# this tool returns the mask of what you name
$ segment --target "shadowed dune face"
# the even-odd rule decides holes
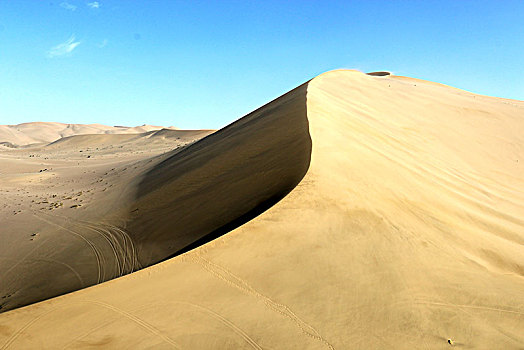
[[[129,208],[136,216],[125,226],[138,248],[139,259],[142,265],[148,265],[211,240],[251,219],[276,203],[297,185],[306,173],[310,162],[311,145],[306,114],[306,83],[234,123],[166,159],[147,172],[138,186],[136,202]]]
[[[311,145],[306,114],[306,88],[305,84],[217,132],[185,147],[149,158],[140,155],[150,148],[181,142],[186,144],[210,134],[210,130],[162,130],[136,134],[110,135],[79,135],[63,138],[41,148],[29,150],[23,154],[25,159],[30,153],[45,154],[44,158],[71,158],[45,167],[28,163],[23,171],[31,171],[34,166],[50,170],[36,175],[8,178],[9,182],[36,180],[45,184],[44,176],[48,177],[48,188],[39,185],[35,188],[44,192],[37,201],[27,198],[22,212],[6,213],[7,230],[0,232],[4,246],[0,251],[0,294],[7,296],[0,304],[0,312],[12,309],[119,277],[205,243],[241,225],[275,204],[298,184],[307,171],[310,161]],[[68,193],[61,194],[55,187],[67,187]],[[11,159],[4,159],[3,164],[18,164]],[[13,155],[21,154],[22,150],[14,151]],[[70,164],[77,172],[66,168]],[[84,201],[86,195],[91,202]]]

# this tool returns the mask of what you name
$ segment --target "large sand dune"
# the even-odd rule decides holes
[[[334,71],[323,74],[225,128],[195,142],[210,131],[190,132],[185,139],[145,133],[141,136],[97,135],[86,141],[77,136],[37,149],[0,151],[2,201],[0,205],[1,234],[0,303],[5,310],[111,279],[107,282],[0,314],[0,348],[155,348],[408,349],[449,347],[448,338],[459,348],[515,349],[524,347],[524,169],[524,102],[481,96],[439,84],[390,75],[367,75],[353,71]],[[123,277],[118,277],[161,260],[166,260]]]

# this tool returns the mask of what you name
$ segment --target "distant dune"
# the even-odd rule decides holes
[[[51,122],[32,122],[15,125],[0,125],[0,143],[5,142],[9,143],[11,147],[18,146],[24,146],[32,144],[47,143],[52,142],[64,137],[87,134],[121,134],[142,133],[162,129],[163,127],[147,125],[133,127],[119,126],[107,126],[99,124],[67,124]],[[167,129],[176,130],[173,126]]]
[[[483,96],[439,84],[385,74],[364,74],[356,71],[340,70],[324,73],[218,131],[159,130],[130,135],[97,135],[75,136],[37,147],[17,149],[6,147],[0,150],[0,242],[0,313],[0,339],[0,349],[54,348],[309,349],[427,349],[454,347],[462,348],[517,349],[524,347],[524,167],[524,102]]]

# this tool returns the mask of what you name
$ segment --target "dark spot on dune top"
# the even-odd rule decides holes
[[[372,72],[366,73],[367,75],[374,76],[386,76],[391,75],[391,73],[387,71],[378,71],[376,72]]]

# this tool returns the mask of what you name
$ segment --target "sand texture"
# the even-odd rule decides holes
[[[524,338],[524,102],[478,95],[440,84],[378,72],[368,75],[354,71],[340,70],[322,74],[219,131],[160,130],[133,134],[78,135],[43,145],[0,149],[0,306],[0,349],[86,349],[91,348],[230,349],[523,349]]]

